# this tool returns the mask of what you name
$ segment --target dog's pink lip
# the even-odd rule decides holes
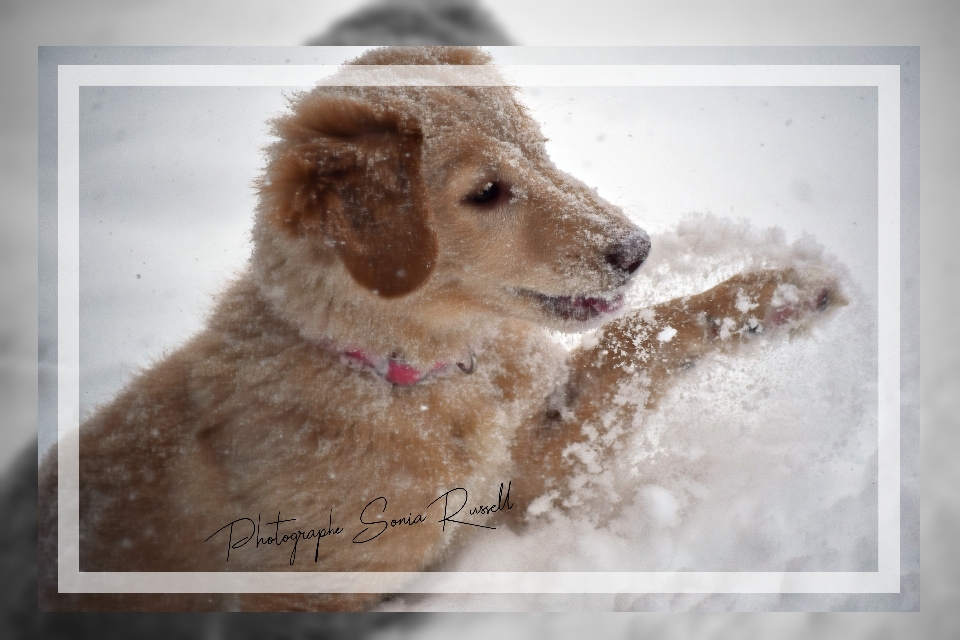
[[[552,296],[533,291],[521,290],[521,293],[538,301],[543,309],[551,315],[565,321],[580,322],[586,322],[604,315],[615,313],[623,307],[625,297],[621,292],[609,296],[591,295],[587,294],[572,296]]]

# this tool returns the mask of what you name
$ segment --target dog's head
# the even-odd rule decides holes
[[[512,317],[564,330],[579,330],[598,322],[621,306],[623,288],[645,259],[650,247],[648,236],[590,188],[556,168],[548,158],[540,129],[506,86],[323,86],[292,99],[289,113],[273,121],[277,141],[268,151],[268,166],[259,183],[260,207],[255,233],[254,265],[264,297],[307,336],[386,353],[400,351],[407,360],[426,363],[462,353],[494,318]],[[368,65],[485,65],[490,59],[474,48],[401,48],[370,51],[354,63]]]

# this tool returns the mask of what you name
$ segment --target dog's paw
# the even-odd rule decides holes
[[[846,304],[836,277],[822,270],[811,270],[804,272],[794,269],[785,269],[742,273],[728,280],[706,293],[702,310],[709,336],[723,340],[735,336],[749,337],[778,326],[792,330],[805,325],[812,319],[829,310]]]
[[[847,300],[842,296],[837,279],[831,275],[816,271],[805,274],[793,269],[779,272],[776,284],[765,306],[765,316],[767,323],[774,326],[799,327],[811,319],[831,309],[845,305]]]

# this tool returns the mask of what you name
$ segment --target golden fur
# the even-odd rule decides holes
[[[432,498],[460,486],[480,503],[496,502],[499,483],[512,481],[513,520],[544,490],[563,491],[571,464],[562,451],[583,437],[579,427],[602,409],[634,364],[650,379],[648,404],[654,403],[673,373],[710,349],[731,348],[761,326],[798,322],[837,299],[832,282],[806,282],[793,272],[746,273],[702,294],[608,323],[596,346],[567,356],[544,337],[543,327],[578,330],[604,322],[650,247],[646,236],[616,208],[550,162],[538,127],[506,87],[319,87],[292,100],[289,113],[276,119],[253,234],[254,248],[249,268],[221,297],[203,332],[134,380],[80,430],[81,571],[355,571],[417,571],[434,565],[465,527],[402,526],[365,545],[352,543],[361,510],[375,497],[388,497],[387,518],[423,513]],[[345,609],[369,607],[378,598],[366,595],[57,595],[55,581],[55,454],[41,472],[41,607],[59,609]],[[321,542],[315,564],[312,541],[304,542],[292,567],[289,545],[265,549],[237,548],[225,563],[225,539],[203,540],[231,520],[260,515],[267,521],[278,511],[311,527],[333,524],[346,529],[339,539]],[[490,62],[484,53],[472,48],[376,49],[355,64],[480,65]],[[352,350],[390,357],[422,372],[445,363],[446,367],[415,385],[392,385],[369,367],[349,365],[342,354]],[[787,302],[773,299],[783,282],[801,293]],[[668,325],[678,332],[668,343],[654,337]]]

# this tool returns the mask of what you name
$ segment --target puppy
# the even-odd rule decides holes
[[[711,290],[611,321],[623,305],[624,291],[650,252],[650,237],[592,190],[550,163],[539,128],[506,86],[321,87],[298,96],[272,126],[275,135],[261,179],[250,266],[220,298],[203,332],[140,376],[80,429],[80,567],[82,571],[419,571],[433,566],[465,531],[492,526],[491,516],[514,520],[543,492],[562,492],[572,463],[563,453],[583,438],[581,427],[605,410],[622,382],[643,375],[648,405],[654,404],[672,375],[710,350],[727,349],[776,326],[796,327],[840,299],[832,279],[787,272],[744,273]],[[378,600],[370,594],[240,595],[57,595],[53,567],[41,569],[42,604],[48,608],[219,609],[363,609]],[[475,48],[374,49],[353,62],[359,65],[487,65],[490,58]],[[41,559],[55,558],[55,466],[50,457],[42,470]],[[604,325],[595,346],[568,355],[546,338],[544,329],[579,331]]]

